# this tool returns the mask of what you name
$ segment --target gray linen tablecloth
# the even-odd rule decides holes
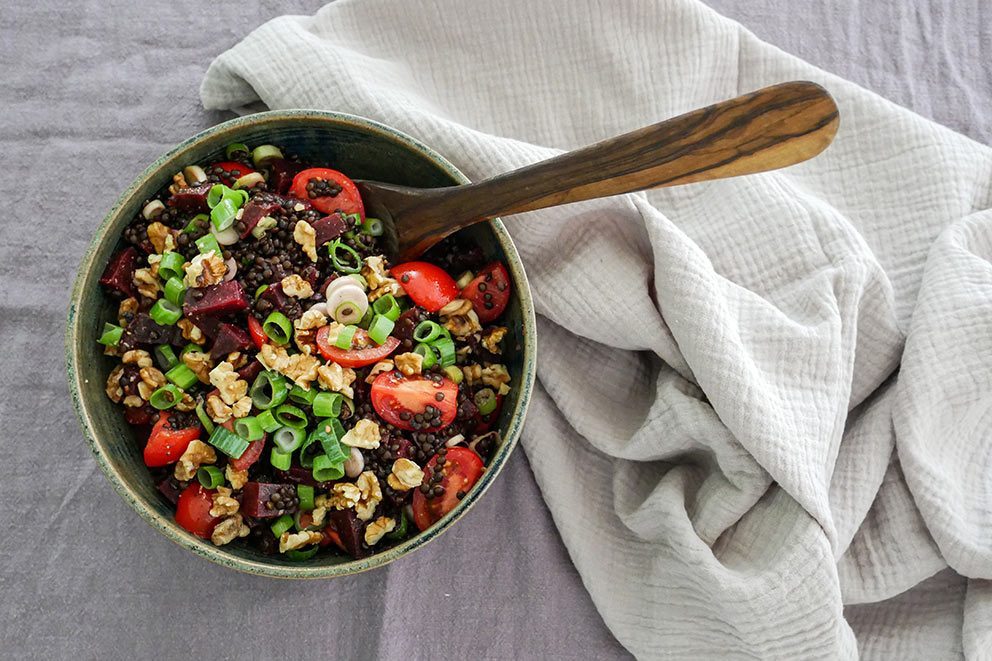
[[[313,13],[323,2],[301,0],[218,6],[176,1],[156,7],[133,2],[7,3],[0,10],[0,142],[7,170],[0,183],[5,212],[0,221],[0,337],[7,343],[0,408],[0,500],[2,504],[0,638],[5,656],[41,658],[264,657],[288,652],[301,657],[376,658],[612,658],[626,655],[601,622],[561,544],[520,451],[486,497],[465,520],[423,552],[380,571],[330,582],[293,583],[242,576],[190,556],[149,529],[112,491],[90,457],[69,404],[63,369],[62,338],[66,303],[76,268],[94,229],[119,192],[155,157],[179,140],[226,117],[201,110],[197,87],[210,60],[264,21],[281,13]],[[962,1],[944,9],[919,0],[890,7],[853,0],[799,4],[786,0],[709,0],[716,9],[744,23],[764,39],[985,143],[992,133],[992,78],[980,45],[989,43],[992,13],[981,0]]]

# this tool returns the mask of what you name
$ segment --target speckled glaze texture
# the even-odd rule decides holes
[[[154,528],[189,551],[222,565],[245,572],[283,578],[326,578],[348,575],[382,566],[419,548],[442,533],[467,512],[493,482],[517,444],[533,385],[536,347],[534,311],[524,269],[508,234],[499,219],[463,231],[481,246],[489,258],[505,259],[515,287],[506,318],[511,333],[505,347],[513,385],[499,424],[503,439],[481,479],[454,510],[431,528],[383,552],[360,560],[325,553],[301,564],[262,554],[240,541],[219,548],[184,531],[174,523],[172,508],[158,493],[141,458],[141,444],[124,420],[119,407],[108,400],[103,390],[113,359],[103,356],[96,341],[105,321],[112,318],[115,307],[97,284],[107,260],[118,247],[121,232],[138,211],[143,201],[169,182],[173,174],[189,163],[205,162],[221,154],[229,142],[280,144],[310,163],[332,165],[353,177],[428,188],[467,182],[467,178],[439,154],[410,137],[377,122],[350,115],[307,110],[265,112],[230,120],[188,139],[154,162],[123,194],[105,218],[79,268],[68,312],[66,340],[66,365],[71,396],[85,436],[100,466],[117,492]]]

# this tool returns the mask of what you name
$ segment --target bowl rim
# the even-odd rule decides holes
[[[389,564],[434,540],[468,512],[491,485],[517,446],[534,385],[536,370],[536,323],[532,297],[522,262],[505,226],[498,218],[488,222],[503,250],[522,312],[522,368],[517,385],[520,395],[510,417],[503,441],[477,484],[456,507],[431,528],[385,551],[363,558],[325,566],[286,565],[246,559],[184,531],[172,520],[146,506],[125,479],[99,441],[88,405],[82,394],[81,357],[75,350],[75,339],[80,334],[83,317],[80,313],[84,281],[94,268],[103,268],[94,264],[98,247],[106,240],[108,231],[122,210],[132,203],[140,187],[163,168],[164,164],[195,148],[204,140],[265,124],[275,128],[280,124],[295,125],[302,121],[319,126],[348,126],[396,143],[425,157],[459,184],[470,182],[462,172],[432,148],[403,132],[377,121],[348,113],[307,109],[284,109],[267,111],[236,117],[201,131],[164,153],[138,175],[117,199],[96,230],[79,265],[69,303],[65,339],[65,361],[70,394],[84,436],[99,466],[119,496],[151,526],[179,546],[217,564],[249,574],[288,579],[317,579],[352,575]]]

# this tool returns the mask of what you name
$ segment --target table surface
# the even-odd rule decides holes
[[[328,582],[284,582],[240,575],[187,554],[149,528],[113,492],[89,455],[68,400],[61,346],[67,300],[76,267],[97,224],[123,188],[155,157],[183,138],[227,117],[201,110],[198,85],[211,59],[260,23],[281,13],[312,13],[323,3],[313,0],[249,3],[247,13],[222,12],[185,0],[149,9],[145,3],[111,0],[68,3],[40,0],[8,4],[0,14],[0,142],[8,175],[0,178],[0,199],[6,202],[0,226],[0,333],[7,347],[0,411],[0,501],[3,505],[0,635],[3,647],[32,657],[141,658],[153,656],[258,657],[278,654],[289,644],[295,655],[352,658],[427,658],[436,656],[503,658],[614,658],[627,656],[599,618],[555,531],[522,452],[518,452],[485,499],[462,521],[427,550],[375,572]],[[992,85],[986,48],[992,27],[992,8],[983,1],[882,3],[835,0],[795,4],[788,0],[710,0],[711,6],[740,21],[769,42],[984,142],[992,132]]]

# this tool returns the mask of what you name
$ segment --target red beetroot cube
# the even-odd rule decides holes
[[[191,317],[216,317],[248,310],[249,304],[248,299],[240,283],[236,279],[201,288],[194,288],[189,290],[185,298],[183,309],[185,315]]]
[[[216,361],[223,360],[228,354],[238,351],[243,351],[253,346],[250,337],[247,332],[240,327],[230,323],[220,323],[218,326],[216,336],[210,351],[211,357]]]
[[[133,247],[127,247],[112,257],[99,281],[100,284],[127,297],[136,295],[133,283],[133,278],[137,265],[138,251]]]

